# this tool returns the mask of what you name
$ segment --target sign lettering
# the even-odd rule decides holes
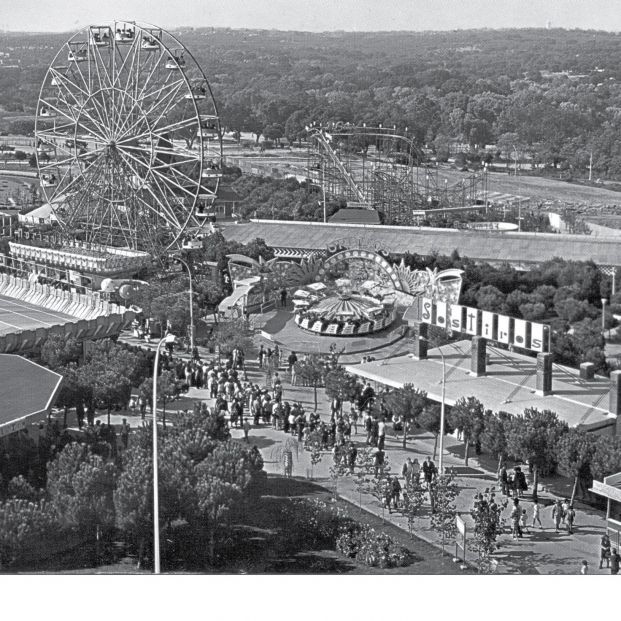
[[[545,325],[456,304],[450,305],[446,302],[423,297],[420,302],[420,317],[422,322],[446,328],[452,331],[465,333],[474,336],[480,336],[493,341],[539,352],[547,351],[549,328]]]

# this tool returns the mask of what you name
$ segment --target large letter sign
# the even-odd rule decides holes
[[[420,317],[422,322],[431,324],[441,327],[445,327],[454,332],[460,332],[475,336],[480,336],[493,341],[539,352],[547,351],[548,341],[548,327],[542,324],[455,304],[449,305],[443,301],[435,301],[429,298],[421,298]]]

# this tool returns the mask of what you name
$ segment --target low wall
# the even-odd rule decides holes
[[[0,294],[27,302],[45,308],[69,315],[75,320],[52,325],[51,327],[17,331],[0,337],[0,353],[22,353],[38,348],[50,334],[57,334],[66,339],[73,337],[78,340],[97,339],[106,338],[118,335],[123,330],[129,328],[137,313],[128,311],[119,305],[107,302],[92,294],[81,294],[64,291],[45,285],[30,283],[27,280],[6,274],[0,274]]]

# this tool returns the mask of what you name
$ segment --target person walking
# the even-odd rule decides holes
[[[520,523],[521,518],[522,514],[520,507],[518,498],[514,498],[513,507],[510,514],[510,518],[512,523],[512,534],[514,539],[522,538],[523,534],[521,530]]]
[[[120,430],[120,437],[122,445],[124,450],[127,450],[130,430],[128,423],[126,418],[123,418]]]
[[[508,476],[507,469],[505,465],[503,465],[500,470],[498,478],[499,484],[501,489],[501,493],[505,496],[509,496],[509,481]]]
[[[543,529],[542,523],[540,517],[540,506],[537,499],[536,498],[533,502],[533,504],[532,528],[536,527],[535,526],[535,523],[538,522],[541,529]]]
[[[601,538],[600,543],[600,556],[599,569],[602,569],[603,562],[606,561],[606,567],[609,568],[610,567],[611,545],[610,539],[607,533],[604,533]]]
[[[619,563],[621,558],[618,554],[616,548],[613,548],[611,553],[610,560],[610,573],[614,575],[618,574],[619,570]]]
[[[569,505],[565,515],[565,518],[568,534],[573,534],[573,530],[575,519],[575,511],[573,505]]]
[[[246,443],[248,444],[249,442],[249,432],[251,427],[247,417],[246,419],[245,417],[243,425],[244,438]]]
[[[386,425],[383,417],[378,423],[378,440],[377,445],[380,450],[384,450],[385,443]]]
[[[389,513],[391,513],[391,504],[396,512],[399,508],[399,504],[401,492],[401,485],[399,481],[396,475],[392,478],[391,485],[391,498],[389,506]]]
[[[562,518],[562,511],[563,513],[561,501],[557,499],[553,507],[552,514],[552,518],[554,522],[555,526],[555,532],[559,532],[560,527]]]
[[[581,564],[580,574],[583,575],[587,575],[588,573],[588,562],[585,560],[583,560]]]

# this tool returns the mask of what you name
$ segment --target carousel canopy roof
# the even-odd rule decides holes
[[[345,297],[339,296],[332,296],[324,299],[314,305],[311,310],[326,320],[333,320],[339,317],[347,317],[352,319],[369,320],[373,313],[378,310],[377,301],[358,296]]]

